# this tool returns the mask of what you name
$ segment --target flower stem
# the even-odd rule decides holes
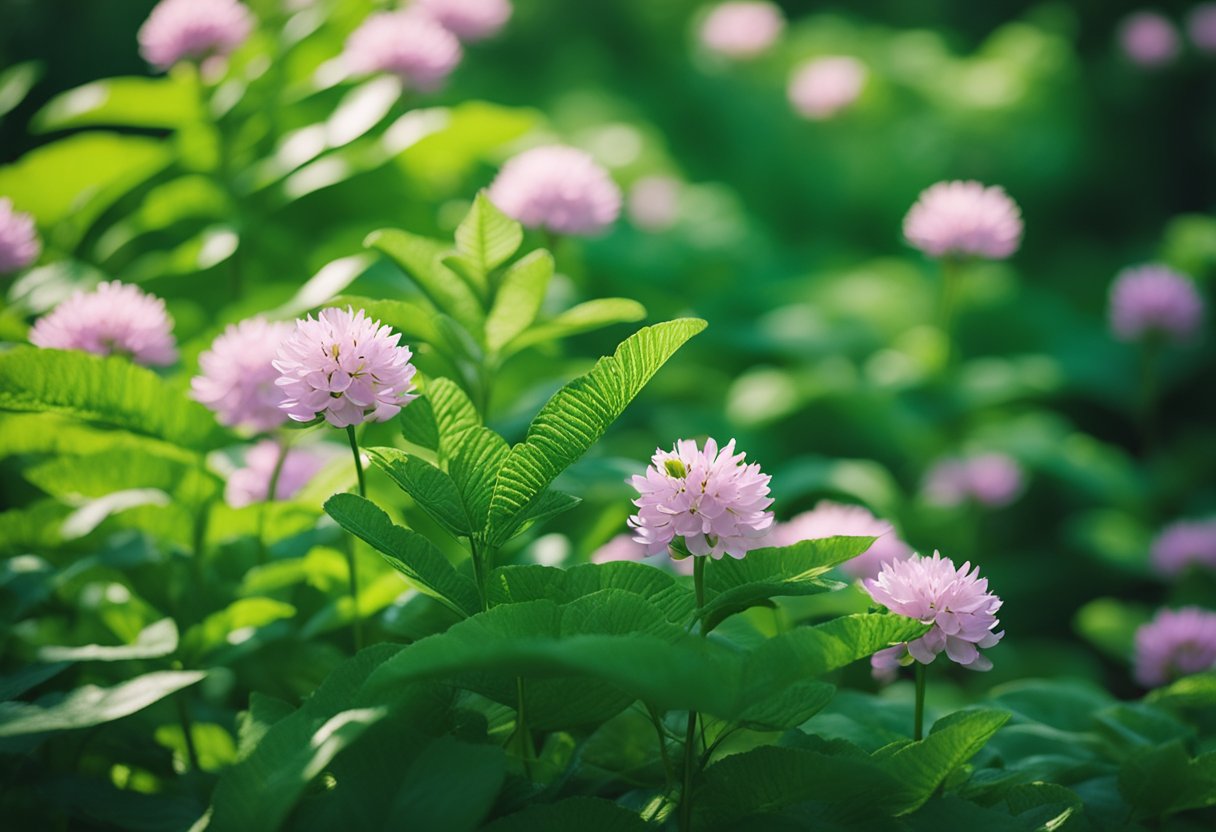
[[[692,793],[696,755],[695,750],[696,730],[698,714],[696,710],[689,709],[684,748],[683,788],[681,792],[679,826],[681,832],[692,832]],[[701,618],[704,602],[704,579],[705,557],[694,556],[694,583],[696,598],[696,618],[701,621],[700,632],[703,638],[707,635],[705,623]]]
[[[939,325],[945,340],[945,355],[943,369],[949,368],[954,360],[956,352],[954,341],[954,318],[960,281],[960,263],[957,259],[947,256],[940,261],[942,281],[939,302]]]
[[[363,648],[363,629],[358,600],[358,582],[355,543],[352,537],[347,549],[350,593],[352,604],[352,626],[355,650],[357,652]],[[366,486],[363,466],[354,427],[353,425],[347,427],[347,435],[354,459],[357,476],[359,496],[366,498]]]
[[[525,775],[530,781],[532,778],[531,762],[535,755],[527,722],[525,703],[526,695],[525,679],[521,676],[517,676],[517,701],[516,740],[518,749],[522,760]]]
[[[176,704],[180,725],[183,732],[184,742],[191,771],[200,772],[201,768],[197,751],[192,734],[192,726],[186,702],[186,690],[173,697]]]
[[[923,739],[923,725],[926,678],[925,665],[917,661],[914,666],[915,678],[915,703],[914,726],[914,740],[919,741]]]
[[[258,565],[265,564],[268,558],[268,548],[265,538],[266,517],[271,505],[277,498],[277,487],[289,449],[288,439],[284,436],[278,438],[279,452],[268,485],[266,494],[260,512],[258,520]]]

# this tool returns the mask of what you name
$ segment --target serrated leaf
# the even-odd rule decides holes
[[[489,199],[483,190],[478,193],[469,212],[457,228],[455,236],[457,252],[475,267],[482,282],[483,290],[488,285],[486,278],[491,271],[508,260],[518,249],[523,239],[523,230],[519,223],[503,214]]]
[[[389,517],[372,502],[353,494],[336,494],[326,502],[325,509],[342,527],[377,549],[387,561],[420,591],[434,598],[462,616],[473,615],[480,607],[477,588],[471,579],[457,572],[439,550],[421,535],[393,524]]]
[[[622,298],[602,298],[581,303],[548,320],[541,322],[522,332],[502,348],[503,355],[508,356],[535,345],[557,340],[616,324],[640,321],[646,317],[645,307],[633,300]]]
[[[404,491],[411,496],[420,508],[454,535],[468,537],[472,532],[472,526],[458,487],[449,475],[432,465],[395,448],[378,447],[364,449],[373,464],[383,471]]]
[[[444,378],[436,378],[428,384],[427,395],[432,407],[439,439],[439,448],[445,457],[452,454],[463,433],[482,424],[481,418],[468,396],[455,382]]]
[[[485,529],[497,475],[510,452],[510,448],[506,441],[491,429],[483,426],[476,426],[460,433],[449,453],[448,460],[448,472],[459,490],[473,531],[480,532]]]
[[[0,738],[85,728],[113,721],[137,712],[174,693],[203,679],[206,674],[198,671],[181,672],[161,671],[143,675],[109,688],[85,684],[65,694],[50,694],[33,703],[17,702],[0,702]]]
[[[119,77],[100,80],[61,93],[53,98],[31,118],[31,129],[35,134],[76,127],[101,125],[119,127],[174,128],[198,119],[202,115],[197,92],[191,85],[172,76],[154,77]]]
[[[120,645],[107,645],[93,644],[74,647],[49,645],[41,647],[38,652],[38,660],[45,662],[76,661],[113,661],[156,658],[172,654],[178,647],[178,631],[175,622],[169,617],[151,624],[144,628],[132,643]]]
[[[787,687],[778,688],[748,706],[739,717],[738,721],[743,727],[759,731],[783,731],[797,727],[824,708],[831,700],[835,692],[834,685],[814,680],[801,680]]]
[[[479,299],[465,283],[440,262],[440,258],[449,250],[448,244],[394,229],[383,229],[371,233],[365,241],[364,245],[379,250],[399,265],[414,282],[436,309],[449,315],[470,332],[480,332],[484,322],[483,311]]]
[[[486,343],[490,352],[497,352],[530,326],[539,312],[554,271],[554,260],[549,252],[542,249],[530,253],[515,263],[504,273],[486,322]]]
[[[522,521],[521,516],[560,472],[580,457],[598,440],[657,371],[686,341],[704,329],[705,322],[698,319],[679,319],[641,329],[621,344],[612,357],[602,358],[590,372],[565,385],[541,409],[531,424],[525,441],[513,447],[498,473],[488,519],[488,537],[491,545],[498,546],[509,539]]]
[[[694,594],[668,573],[644,563],[621,561],[602,564],[582,564],[566,569],[531,564],[506,566],[495,569],[487,582],[487,599],[490,604],[504,604],[546,599],[563,604],[605,589],[616,589],[639,595],[659,609],[667,620],[678,625],[686,624],[695,606]]]
[[[582,502],[581,498],[552,489],[546,489],[536,501],[529,506],[522,516],[522,520],[515,534],[520,534],[532,527],[578,506]]]
[[[212,449],[226,443],[229,435],[218,426],[210,412],[171,387],[154,373],[120,358],[101,358],[81,352],[17,347],[0,355],[0,409],[30,412],[49,412],[120,428],[198,450]]]
[[[421,395],[400,412],[398,420],[403,438],[407,441],[430,450],[439,450],[439,432],[438,425],[429,395]]]

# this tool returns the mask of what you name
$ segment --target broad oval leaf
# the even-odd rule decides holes
[[[456,230],[455,238],[457,253],[476,268],[484,291],[487,286],[487,275],[515,254],[523,240],[523,233],[521,225],[501,212],[489,199],[486,191],[478,193],[469,212]]]
[[[527,255],[514,264],[504,273],[486,322],[486,345],[491,352],[497,352],[530,326],[539,312],[554,271],[554,259],[548,251],[541,249]]]
[[[155,658],[170,655],[178,648],[178,629],[172,618],[165,618],[151,624],[144,628],[132,643],[121,645],[108,645],[92,644],[75,647],[47,645],[38,650],[39,661],[49,662],[72,661],[114,661]]]
[[[437,309],[448,314],[470,332],[480,333],[484,319],[481,302],[468,286],[440,262],[440,258],[451,249],[447,243],[418,236],[396,229],[382,229],[371,233],[365,240],[365,246],[379,250],[399,265]]]
[[[84,126],[99,126],[161,128],[174,128],[198,119],[202,114],[197,92],[191,84],[173,76],[153,77],[118,77],[96,81],[59,94],[34,115],[31,121],[31,130],[39,133]]]
[[[374,464],[388,475],[395,484],[412,497],[418,506],[452,534],[466,537],[472,534],[472,527],[457,485],[447,473],[426,462],[395,448],[385,447],[365,448],[365,453]]]

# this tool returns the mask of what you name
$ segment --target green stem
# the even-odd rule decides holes
[[[200,765],[197,751],[192,733],[192,727],[185,698],[187,693],[184,691],[174,697],[181,727],[183,732],[184,742],[190,767],[192,771],[198,772],[202,770]]]
[[[945,340],[945,358],[942,368],[949,368],[953,362],[957,351],[954,344],[954,317],[960,283],[960,263],[957,259],[947,256],[940,261],[942,282],[939,303],[939,325]]]
[[[915,670],[915,704],[914,727],[914,740],[919,741],[923,739],[924,704],[925,700],[926,678],[925,665],[917,661],[914,666]]]
[[[279,452],[268,483],[267,492],[261,508],[258,520],[258,565],[265,564],[268,558],[268,547],[265,537],[266,518],[272,503],[276,500],[277,488],[289,449],[289,443],[286,437],[280,437],[278,441],[279,445]]]
[[[350,591],[352,606],[352,623],[355,651],[361,650],[363,645],[363,626],[359,608],[357,564],[355,550],[355,542],[352,538],[347,548]],[[347,434],[356,468],[359,496],[366,498],[366,488],[365,477],[354,426],[347,426]]]
[[[528,779],[532,780],[532,771],[531,762],[535,755],[531,737],[527,722],[525,703],[526,694],[525,681],[522,676],[517,676],[516,680],[517,686],[517,708],[516,731],[517,745],[523,764],[525,775]]]
[[[696,758],[695,747],[698,714],[696,710],[689,709],[684,748],[683,788],[681,794],[680,804],[679,829],[683,832],[692,832],[692,793]],[[708,635],[701,616],[704,605],[704,578],[705,558],[701,556],[694,556],[694,583],[696,599],[696,618],[701,621],[700,631],[703,638]]]
[[[667,750],[666,733],[659,714],[653,707],[647,704],[647,710],[655,728],[658,741],[660,754],[664,769],[667,795],[671,792],[674,780],[673,771],[670,758]]]

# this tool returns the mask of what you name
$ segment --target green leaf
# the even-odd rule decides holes
[[[1146,606],[1132,604],[1113,598],[1099,598],[1086,603],[1076,614],[1073,627],[1088,641],[1118,661],[1127,661],[1133,654],[1135,631],[1151,618],[1151,609]]]
[[[582,564],[566,569],[531,564],[506,566],[495,569],[487,581],[487,599],[490,604],[506,604],[545,599],[564,604],[606,589],[622,590],[641,596],[660,610],[668,621],[682,626],[689,620],[695,605],[693,593],[682,585],[671,575],[648,564],[622,561],[602,564]]]
[[[442,348],[447,346],[445,339],[433,322],[433,313],[419,304],[410,301],[392,300],[376,300],[364,297],[351,295],[342,295],[322,304],[327,307],[363,309],[368,316],[402,334],[404,340],[408,343],[425,343]]]
[[[44,71],[43,65],[37,61],[28,61],[10,66],[0,72],[0,118],[13,110],[25,99],[29,92],[41,77]]]
[[[172,654],[178,647],[178,629],[172,618],[166,618],[149,625],[140,632],[133,643],[121,645],[106,645],[94,644],[75,647],[47,645],[38,649],[38,660],[45,662],[74,661],[113,661],[156,658]]]
[[[224,609],[210,615],[200,623],[190,628],[183,637],[183,650],[197,657],[201,657],[212,651],[230,644],[237,645],[248,639],[256,629],[264,627],[276,621],[295,617],[296,609],[291,605],[274,599],[258,597],[237,599]]]
[[[613,356],[602,358],[589,373],[574,380],[557,392],[542,408],[531,424],[525,441],[513,447],[498,473],[488,516],[488,537],[491,545],[498,546],[510,538],[522,521],[522,515],[559,473],[580,457],[598,440],[657,371],[687,340],[705,328],[705,322],[698,319],[679,319],[641,329],[620,345]]]
[[[636,301],[623,298],[602,298],[579,304],[546,321],[540,323],[522,332],[501,349],[504,356],[512,355],[534,345],[550,342],[615,324],[641,321],[646,315],[646,309]]]
[[[392,479],[394,483],[413,498],[417,505],[453,535],[469,537],[472,532],[472,527],[457,485],[448,474],[432,465],[394,448],[386,447],[366,448],[366,453],[372,462]]]
[[[499,819],[483,828],[484,832],[568,832],[574,828],[582,832],[645,832],[653,827],[645,822],[638,814],[602,798],[590,797],[573,797],[550,804],[534,804],[519,812]]]
[[[78,127],[99,125],[120,127],[175,128],[198,119],[202,115],[197,94],[192,85],[173,76],[153,77],[122,77],[100,80],[58,94],[31,118],[31,129],[35,134]]]
[[[0,355],[0,409],[30,412],[50,412],[120,428],[198,450],[212,449],[226,443],[229,435],[217,425],[211,413],[169,385],[151,371],[120,358],[101,358],[81,352],[17,347]]]
[[[468,396],[455,382],[444,378],[434,378],[427,386],[427,397],[431,404],[439,438],[439,448],[446,458],[452,455],[464,432],[476,428],[482,424],[481,418]]]
[[[742,559],[726,558],[707,564],[705,586],[707,599],[703,612],[706,629],[711,631],[725,618],[775,597],[815,594],[840,587],[836,582],[819,580],[821,576],[837,565],[863,553],[873,544],[873,537],[838,537],[802,541],[786,547],[769,547],[751,551]]]
[[[1146,698],[1146,702],[1168,706],[1195,709],[1216,708],[1216,671],[1213,671],[1184,677],[1163,688],[1152,691]]]
[[[463,616],[473,615],[480,607],[477,589],[472,580],[456,571],[440,551],[423,536],[392,523],[388,516],[372,502],[353,494],[336,494],[326,502],[325,509],[342,527],[377,549],[389,564],[402,574],[413,586]]]
[[[416,399],[400,412],[398,419],[403,438],[409,442],[430,450],[439,450],[439,435],[438,426],[429,396],[423,395]]]
[[[511,266],[504,274],[486,322],[486,342],[490,352],[498,352],[531,325],[540,309],[554,271],[554,260],[549,252],[542,249],[530,253]]]
[[[493,807],[506,775],[506,756],[500,747],[491,745],[476,745],[458,741],[450,737],[441,737],[424,749],[407,770],[394,800],[394,814],[404,822],[400,825],[389,824],[390,828],[432,829],[459,832],[476,830]]]
[[[1139,819],[1156,818],[1190,809],[1197,809],[1216,805],[1216,752],[1210,752],[1190,759],[1181,740],[1176,740],[1165,745],[1131,755],[1121,768],[1118,777],[1119,791],[1133,808],[1135,817]]]
[[[180,672],[161,671],[147,674],[109,688],[85,684],[65,694],[49,694],[33,704],[22,702],[0,702],[0,738],[85,728],[110,722],[137,712],[174,693],[203,679],[206,674],[198,671]]]
[[[800,680],[788,686],[778,688],[749,705],[740,715],[738,721],[743,727],[759,731],[782,731],[795,728],[817,713],[830,702],[835,692],[834,685],[814,680]]]
[[[475,275],[479,280],[483,291],[488,289],[488,274],[509,259],[517,251],[523,240],[523,231],[521,225],[505,215],[491,202],[483,190],[478,193],[469,212],[457,228],[455,238],[457,252],[467,262],[473,265]]]
[[[470,332],[480,332],[484,319],[480,300],[467,285],[440,262],[440,258],[449,251],[449,246],[443,242],[418,236],[397,229],[382,229],[371,233],[364,241],[365,246],[376,249],[389,257],[408,275],[437,310],[448,314]]]
[[[552,489],[546,489],[535,502],[530,505],[521,516],[521,523],[515,533],[517,535],[536,525],[576,507],[582,502],[581,498]]]
[[[477,426],[461,432],[453,444],[448,460],[448,472],[459,490],[473,530],[479,534],[485,529],[495,488],[496,477],[510,454],[510,448],[505,440],[491,429],[483,426]]]
[[[53,496],[70,501],[86,498],[99,498],[120,491],[150,488],[162,491],[189,505],[199,506],[215,498],[221,490],[221,481],[203,467],[201,456],[191,462],[184,462],[176,456],[162,456],[147,449],[139,451],[113,449],[78,456],[66,455],[52,459],[26,470],[24,475],[27,480]]]

